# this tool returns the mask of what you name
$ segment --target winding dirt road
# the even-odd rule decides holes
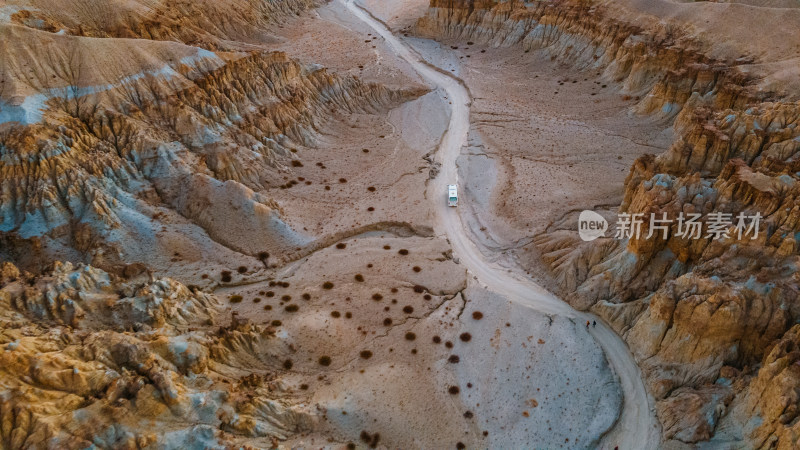
[[[429,64],[368,11],[350,0],[336,0],[343,3],[352,14],[372,28],[385,40],[395,54],[410,64],[428,82],[444,90],[452,103],[449,127],[441,142],[436,157],[441,166],[440,174],[430,183],[428,191],[431,195],[437,217],[437,233],[446,235],[455,254],[477,280],[489,289],[506,297],[510,300],[546,314],[556,314],[572,318],[581,323],[587,320],[598,320],[598,325],[589,331],[603,349],[607,359],[619,378],[624,398],[621,414],[616,424],[603,438],[603,448],[640,449],[657,448],[660,441],[660,431],[651,402],[643,383],[641,373],[628,348],[621,338],[595,316],[577,311],[526,277],[489,261],[470,239],[456,208],[447,208],[445,200],[446,185],[458,182],[456,160],[467,137],[471,99],[468,90],[461,80]]]

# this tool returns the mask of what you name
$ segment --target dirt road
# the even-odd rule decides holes
[[[436,158],[441,165],[439,175],[430,182],[428,191],[436,212],[437,232],[446,236],[453,248],[456,257],[466,266],[477,281],[511,300],[545,314],[557,314],[572,318],[581,323],[590,320],[598,320],[597,326],[590,329],[590,333],[603,349],[607,359],[619,378],[624,398],[622,411],[616,424],[603,438],[603,448],[643,449],[657,448],[660,438],[659,428],[650,399],[643,384],[641,373],[625,343],[608,327],[594,316],[577,311],[530,280],[519,274],[489,261],[470,239],[457,209],[446,206],[446,185],[459,183],[456,160],[466,139],[469,128],[469,116],[471,100],[468,90],[459,79],[429,64],[389,30],[386,25],[351,0],[337,0],[344,3],[353,15],[368,25],[384,38],[395,54],[405,60],[429,83],[444,90],[451,104],[451,116],[448,129],[441,142]]]

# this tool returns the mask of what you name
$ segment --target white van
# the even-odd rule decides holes
[[[448,206],[452,207],[456,207],[458,202],[457,187],[456,185],[450,184],[452,185],[448,185]]]

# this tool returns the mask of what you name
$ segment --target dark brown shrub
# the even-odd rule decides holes
[[[282,322],[279,320],[273,320],[271,323],[271,325],[277,327],[282,325]]]
[[[321,356],[319,359],[319,364],[326,367],[330,365],[332,361],[330,357],[328,356]]]
[[[470,341],[472,337],[470,333],[466,332],[464,333],[463,333],[459,336],[462,341],[464,342],[468,342]]]
[[[299,310],[299,306],[295,304],[290,304],[284,307],[285,311],[288,312],[293,313],[298,311]]]
[[[383,297],[380,293],[375,293],[374,295],[373,293],[372,299],[376,301],[380,301],[384,298]]]
[[[333,318],[337,318],[341,317],[341,313],[338,311],[333,311],[332,310],[331,315]]]
[[[283,364],[284,369],[289,370],[293,367],[293,363],[291,359],[288,359],[284,361]]]
[[[237,268],[237,272],[241,274],[243,274],[247,272],[248,270],[246,266],[240,266]]]
[[[333,288],[334,286],[335,285],[331,282],[327,281],[322,285],[323,289],[329,290]]]
[[[417,266],[415,266],[411,269],[415,272],[421,272],[421,267]]]
[[[364,278],[362,274],[356,274],[355,277],[354,277],[357,282],[364,282]]]
[[[364,350],[360,352],[360,357],[363,359],[367,359],[371,358],[373,354],[371,351],[367,350]]]
[[[397,252],[401,255],[408,255],[409,253],[410,252],[406,249],[401,249]]]
[[[226,283],[231,282],[232,278],[231,274],[232,275],[230,271],[222,271],[221,274],[221,281]]]
[[[392,319],[390,318],[385,318],[383,322],[384,326],[390,326],[392,323]]]
[[[460,359],[458,355],[452,355],[448,358],[448,362],[451,363],[456,364],[454,363],[459,363]]]
[[[347,243],[338,243],[336,246],[337,249],[345,249],[347,245],[345,244]]]
[[[240,303],[243,299],[244,298],[240,295],[232,295],[229,299],[230,303]]]
[[[415,340],[416,338],[416,334],[412,332],[407,332],[405,335],[405,339],[411,341]]]
[[[476,311],[472,313],[472,316],[474,320],[480,320],[483,318],[483,314],[481,313],[482,312]]]
[[[441,343],[441,338],[437,335],[438,336],[433,336],[432,341],[437,344],[440,343]]]
[[[256,296],[253,300],[253,303],[259,303],[261,302],[261,298],[257,297]]]
[[[403,310],[404,313],[409,314],[413,313],[414,309],[412,306],[408,305],[404,307]]]
[[[448,389],[448,393],[452,394],[450,395],[455,395],[459,393],[460,392],[460,388],[457,386],[450,386]]]

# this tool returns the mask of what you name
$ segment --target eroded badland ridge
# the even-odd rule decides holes
[[[676,216],[681,213],[759,213],[764,219],[757,238],[723,240],[678,238],[674,224],[668,240],[646,239],[647,223],[640,238],[623,241],[607,238],[588,243],[581,242],[574,228],[560,230],[556,224],[534,240],[567,300],[580,309],[590,309],[608,321],[624,338],[642,367],[668,442],[673,445],[708,441],[764,448],[793,448],[798,444],[800,376],[798,329],[798,177],[797,153],[800,148],[798,91],[785,71],[789,61],[797,61],[798,41],[791,31],[800,17],[796,9],[764,9],[736,4],[670,5],[666,2],[509,2],[434,1],[427,15],[416,24],[419,31],[451,41],[517,47],[585,71],[599,72],[604,81],[618,85],[621,95],[633,97],[636,113],[660,116],[671,121],[675,138],[663,154],[639,156],[627,176],[620,212]],[[773,14],[772,26],[787,34],[779,43],[749,36],[742,29],[762,29],[768,14]],[[726,30],[729,40],[715,41],[715,30]],[[735,24],[718,21],[736,18]]]
[[[617,430],[624,388],[584,323],[524,307],[492,291],[467,269],[440,232],[431,184],[441,167],[435,155],[450,118],[452,99],[413,69],[375,30],[351,16],[343,2],[226,0],[178,1],[29,0],[0,2],[0,448],[179,448],[274,447],[593,448],[615,444],[603,438],[642,430]],[[664,447],[796,448],[800,443],[800,309],[798,294],[800,103],[800,8],[789,0],[767,2],[511,1],[432,0],[395,6],[365,0],[360,4],[389,24],[420,57],[459,78],[471,92],[469,135],[458,161],[462,220],[481,249],[510,270],[520,267],[572,305],[604,319],[629,347],[653,399]],[[578,209],[676,216],[680,213],[761,214],[760,230],[754,239],[679,238],[673,227],[667,239],[640,238],[581,241],[573,223]]]

